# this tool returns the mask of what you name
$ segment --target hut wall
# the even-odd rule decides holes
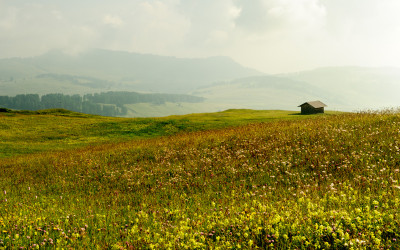
[[[301,113],[304,114],[309,114],[324,113],[324,107],[319,108],[315,108],[308,104],[304,104],[306,105],[301,106]]]

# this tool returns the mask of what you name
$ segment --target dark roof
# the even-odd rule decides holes
[[[298,106],[299,107],[304,106],[302,105],[308,104],[315,108],[320,108],[328,106],[320,101],[312,101],[310,102],[306,102]]]

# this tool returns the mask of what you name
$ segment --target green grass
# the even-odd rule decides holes
[[[201,130],[190,133],[179,133],[169,136],[145,138],[115,143],[100,144],[56,152],[23,155],[0,159],[0,249],[34,248],[137,249],[400,249],[400,114],[396,112],[379,112],[308,116],[285,115],[280,119],[267,119],[267,111],[263,118],[262,111],[242,111],[238,110],[214,114],[154,119],[159,122],[183,120],[195,127],[218,121],[213,126],[220,129]],[[120,132],[122,126],[112,118],[87,117],[74,119],[103,119],[101,123],[114,123],[103,127]],[[247,123],[254,120],[264,119],[268,122]],[[247,118],[247,122],[233,116]],[[227,124],[234,125],[222,129]]]
[[[264,122],[276,119],[298,119],[308,117],[292,115],[296,112],[282,111],[231,110],[217,113],[196,114],[181,116],[174,116],[159,118],[125,118],[105,117],[83,114],[60,109],[32,111],[12,111],[0,113],[0,157],[8,157],[16,155],[59,150],[72,149],[95,144],[120,142],[129,140],[171,135],[181,132],[190,132],[202,130],[215,129],[246,124],[254,122]]]

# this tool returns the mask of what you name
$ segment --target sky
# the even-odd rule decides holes
[[[37,56],[55,48],[71,54],[77,54],[89,49],[96,48],[188,58],[218,56],[228,56],[245,66],[254,68],[268,74],[293,72],[328,66],[343,66],[400,67],[400,0],[162,0],[24,0],[0,0],[0,58]]]

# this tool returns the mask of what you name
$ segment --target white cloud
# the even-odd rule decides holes
[[[88,48],[100,48],[186,57],[221,55],[231,56],[243,64],[270,72],[289,71],[329,65],[365,64],[372,65],[400,65],[397,60],[400,56],[400,20],[398,16],[400,5],[399,0],[217,0],[136,0],[102,1],[89,0],[80,2],[47,0],[35,1],[0,0],[0,55],[4,57],[37,55],[52,49],[63,49],[75,53]]]
[[[275,0],[273,6],[269,9],[268,14],[272,15],[275,18],[280,19],[285,22],[292,27],[303,29],[310,29],[319,28],[324,25],[325,21],[326,13],[325,7],[320,4],[319,0],[298,0],[294,1],[286,0]]]
[[[124,43],[128,50],[157,54],[169,54],[170,50],[182,46],[181,42],[184,35],[190,27],[190,25],[186,19],[175,11],[174,5],[169,5],[161,1],[144,1],[132,6],[129,12],[124,15],[127,20],[126,30],[123,31],[125,36],[121,41]]]
[[[14,28],[16,24],[18,12],[18,9],[14,7],[3,7],[5,8],[0,8],[0,28],[5,31],[10,30]]]
[[[319,0],[256,0],[252,1],[240,0],[235,1],[241,9],[241,14],[237,19],[237,24],[244,29],[247,30],[264,33],[269,31],[280,30],[306,29],[323,26],[326,13],[324,6],[320,4]]]
[[[224,0],[216,1],[212,0],[192,1],[184,1],[182,0],[177,7],[177,11],[186,18],[190,25],[190,28],[185,35],[184,40],[187,50],[197,51],[195,54],[201,55],[218,54],[217,50],[229,44],[232,34],[235,30],[235,18],[240,14],[240,9],[233,4],[231,0]]]
[[[104,16],[103,22],[106,24],[108,24],[116,28],[121,27],[124,23],[120,17],[118,16],[108,14]]]

